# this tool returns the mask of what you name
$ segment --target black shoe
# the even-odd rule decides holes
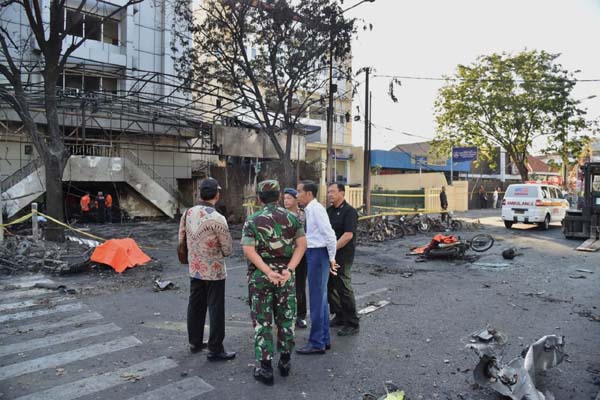
[[[190,344],[189,348],[191,353],[194,354],[198,353],[207,348],[208,347],[208,343],[206,342],[204,342],[200,345],[194,345]]]
[[[288,360],[285,362],[280,359],[278,363],[278,368],[281,376],[283,377],[287,377],[289,374],[291,367],[291,360]]]
[[[305,319],[297,319],[296,323],[296,327],[302,329],[308,328],[307,327],[307,323]]]
[[[207,359],[210,361],[225,361],[232,360],[236,357],[236,353],[234,352],[230,352],[222,351],[224,352],[217,353],[213,352],[209,352],[207,355]]]
[[[359,333],[359,327],[345,326],[344,327],[339,330],[338,329],[337,335],[340,336],[350,336],[355,335]]]
[[[325,348],[327,350],[331,350],[331,344],[327,344]]]
[[[344,321],[336,315],[337,316],[330,320],[330,327],[343,326],[345,325]]]
[[[296,350],[296,353],[304,355],[323,354],[325,354],[325,349],[320,349],[312,347],[310,344],[308,344],[302,348]]]
[[[272,366],[270,361],[266,362],[261,362],[261,367],[255,367],[254,372],[254,378],[258,381],[270,386],[273,385],[274,381]]]

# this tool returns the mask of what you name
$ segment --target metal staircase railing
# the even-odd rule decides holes
[[[132,162],[139,168],[147,175],[151,178],[176,199],[181,203],[185,205],[183,198],[180,192],[176,189],[167,181],[154,170],[150,165],[146,163],[138,157],[135,153],[130,150],[123,150],[122,153],[122,157]]]
[[[39,157],[32,160],[26,165],[19,169],[9,176],[2,180],[0,184],[0,191],[5,192],[13,186],[30,175],[38,169],[44,165]]]

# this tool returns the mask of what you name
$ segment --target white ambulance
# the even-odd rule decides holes
[[[537,224],[543,229],[547,230],[551,222],[562,222],[569,207],[569,203],[564,197],[561,189],[557,186],[551,184],[537,183],[528,183],[524,184],[513,184],[508,187],[502,202],[502,218],[507,229],[509,229],[516,223]]]

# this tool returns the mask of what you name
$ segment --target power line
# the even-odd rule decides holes
[[[556,81],[546,80],[537,80],[515,79],[473,79],[450,77],[438,77],[416,76],[395,75],[377,74],[372,76],[375,78],[393,78],[409,80],[441,81],[449,81],[472,82],[481,82],[500,83],[504,82],[509,83],[556,83]],[[600,79],[567,79],[567,81],[577,83],[600,83]]]

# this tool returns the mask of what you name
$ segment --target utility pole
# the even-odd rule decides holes
[[[364,164],[363,179],[363,203],[365,207],[365,211],[368,215],[370,212],[370,103],[369,79],[370,68],[366,67],[364,70],[366,75],[365,86],[365,93],[364,136],[364,155],[363,160]]]
[[[327,184],[334,181],[335,177],[332,175],[333,169],[332,152],[333,154],[333,132],[334,94],[337,88],[333,83],[333,63],[334,27],[337,18],[336,17],[364,3],[372,3],[376,0],[362,0],[357,3],[343,10],[338,15],[332,14],[331,18],[330,27],[329,59],[329,93],[327,115],[327,138],[326,171],[326,176],[325,183]],[[366,113],[364,117],[368,117]],[[369,101],[366,98],[365,101]]]

